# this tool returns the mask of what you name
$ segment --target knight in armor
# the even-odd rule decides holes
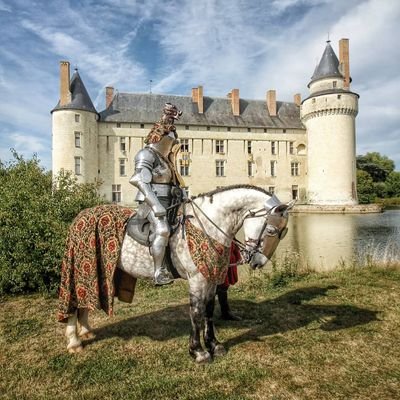
[[[154,261],[154,280],[156,285],[163,285],[171,283],[173,279],[168,270],[165,254],[169,240],[171,225],[174,224],[179,206],[186,197],[183,181],[176,168],[176,155],[180,148],[174,123],[183,114],[173,104],[166,103],[163,110],[163,114],[160,121],[154,125],[145,140],[146,146],[135,155],[135,171],[129,182],[139,189],[136,198],[139,204],[138,213],[142,218],[147,218],[150,224],[150,252]]]

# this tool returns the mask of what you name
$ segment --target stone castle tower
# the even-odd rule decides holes
[[[316,68],[309,84],[310,96],[303,101],[301,108],[301,120],[306,127],[308,139],[308,149],[307,200],[308,204],[329,205],[352,205],[357,204],[355,152],[355,118],[358,112],[358,94],[350,92],[349,55],[349,46],[348,39],[341,39],[339,43],[339,61],[328,40],[325,50],[319,63]]]
[[[60,64],[60,99],[58,104],[52,111],[52,170],[54,174],[62,169],[75,172],[75,175],[80,183],[89,182],[94,182],[98,177],[98,114],[83,83],[77,69],[70,80],[70,67],[69,62],[63,61]]]
[[[349,58],[348,38],[339,41],[339,60],[328,42],[309,84],[310,96],[301,102],[300,94],[294,95],[293,102],[276,101],[276,90],[268,90],[264,100],[240,99],[239,89],[233,89],[226,98],[209,97],[203,94],[203,87],[194,88],[191,96],[181,96],[140,93],[114,93],[114,88],[106,87],[106,109],[97,112],[77,70],[70,76],[69,61],[60,62],[60,100],[52,112],[52,168],[54,176],[62,170],[71,170],[80,182],[102,181],[100,192],[106,200],[128,205],[134,204],[135,192],[129,180],[134,168],[133,162],[135,154],[144,146],[144,139],[158,117],[165,102],[173,102],[184,113],[177,126],[182,146],[178,166],[192,196],[218,187],[241,183],[254,184],[276,194],[282,200],[298,199],[298,204],[350,206],[357,203],[355,153],[355,119],[358,108],[358,95],[350,91]]]

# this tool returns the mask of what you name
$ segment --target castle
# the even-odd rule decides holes
[[[136,190],[128,181],[134,170],[134,156],[144,145],[144,139],[155,122],[159,120],[163,106],[167,102],[174,104],[184,113],[176,125],[181,144],[177,165],[191,196],[217,187],[240,183],[254,184],[274,193],[282,200],[298,199],[299,203],[321,205],[357,205],[355,153],[355,120],[358,110],[358,95],[350,91],[349,40],[340,39],[338,59],[329,41],[308,85],[310,95],[302,101],[300,94],[295,94],[293,103],[276,101],[276,90],[267,90],[265,100],[251,100],[239,98],[239,89],[233,89],[226,98],[205,97],[202,85],[192,89],[191,96],[127,93],[115,92],[113,87],[106,87],[106,109],[100,112],[96,110],[77,70],[70,80],[70,66],[68,61],[60,62],[60,101],[52,111],[52,170],[55,175],[62,169],[73,171],[79,182],[102,181],[100,192],[107,200],[133,206]]]

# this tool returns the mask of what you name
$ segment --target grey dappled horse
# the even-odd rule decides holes
[[[283,204],[273,195],[260,188],[247,185],[236,185],[219,189],[197,196],[186,204],[186,214],[193,216],[190,221],[207,235],[225,246],[229,247],[239,229],[243,226],[245,238],[245,244],[242,249],[247,256],[247,261],[253,269],[262,268],[271,257],[287,230],[288,212],[294,203]],[[203,363],[211,361],[213,356],[219,356],[225,354],[225,350],[222,344],[216,339],[213,318],[216,288],[216,284],[208,281],[198,270],[192,261],[186,240],[182,237],[181,226],[170,238],[171,259],[180,276],[189,281],[190,309],[190,315],[192,326],[189,344],[189,351],[197,363]],[[153,261],[148,248],[133,240],[129,235],[125,235],[122,245],[119,268],[138,279],[153,279],[154,272]],[[91,329],[88,323],[88,310],[84,308],[69,318],[66,333],[68,340],[68,351],[73,352],[82,351],[81,337],[90,337]],[[203,335],[206,351],[201,344],[201,331]],[[78,319],[81,328],[78,336],[77,327]]]

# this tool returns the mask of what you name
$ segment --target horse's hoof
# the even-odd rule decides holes
[[[196,354],[195,362],[200,365],[205,364],[211,363],[212,361],[212,357],[210,353],[205,351],[204,352],[200,352]]]
[[[87,332],[79,336],[81,339],[86,340],[93,339],[97,336],[92,332]]]
[[[214,348],[213,352],[213,356],[215,357],[219,357],[224,356],[226,355],[226,351],[223,345],[221,344],[217,344]]]
[[[80,345],[79,346],[68,348],[68,352],[71,354],[74,354],[79,353],[83,351],[83,347],[84,346]]]

